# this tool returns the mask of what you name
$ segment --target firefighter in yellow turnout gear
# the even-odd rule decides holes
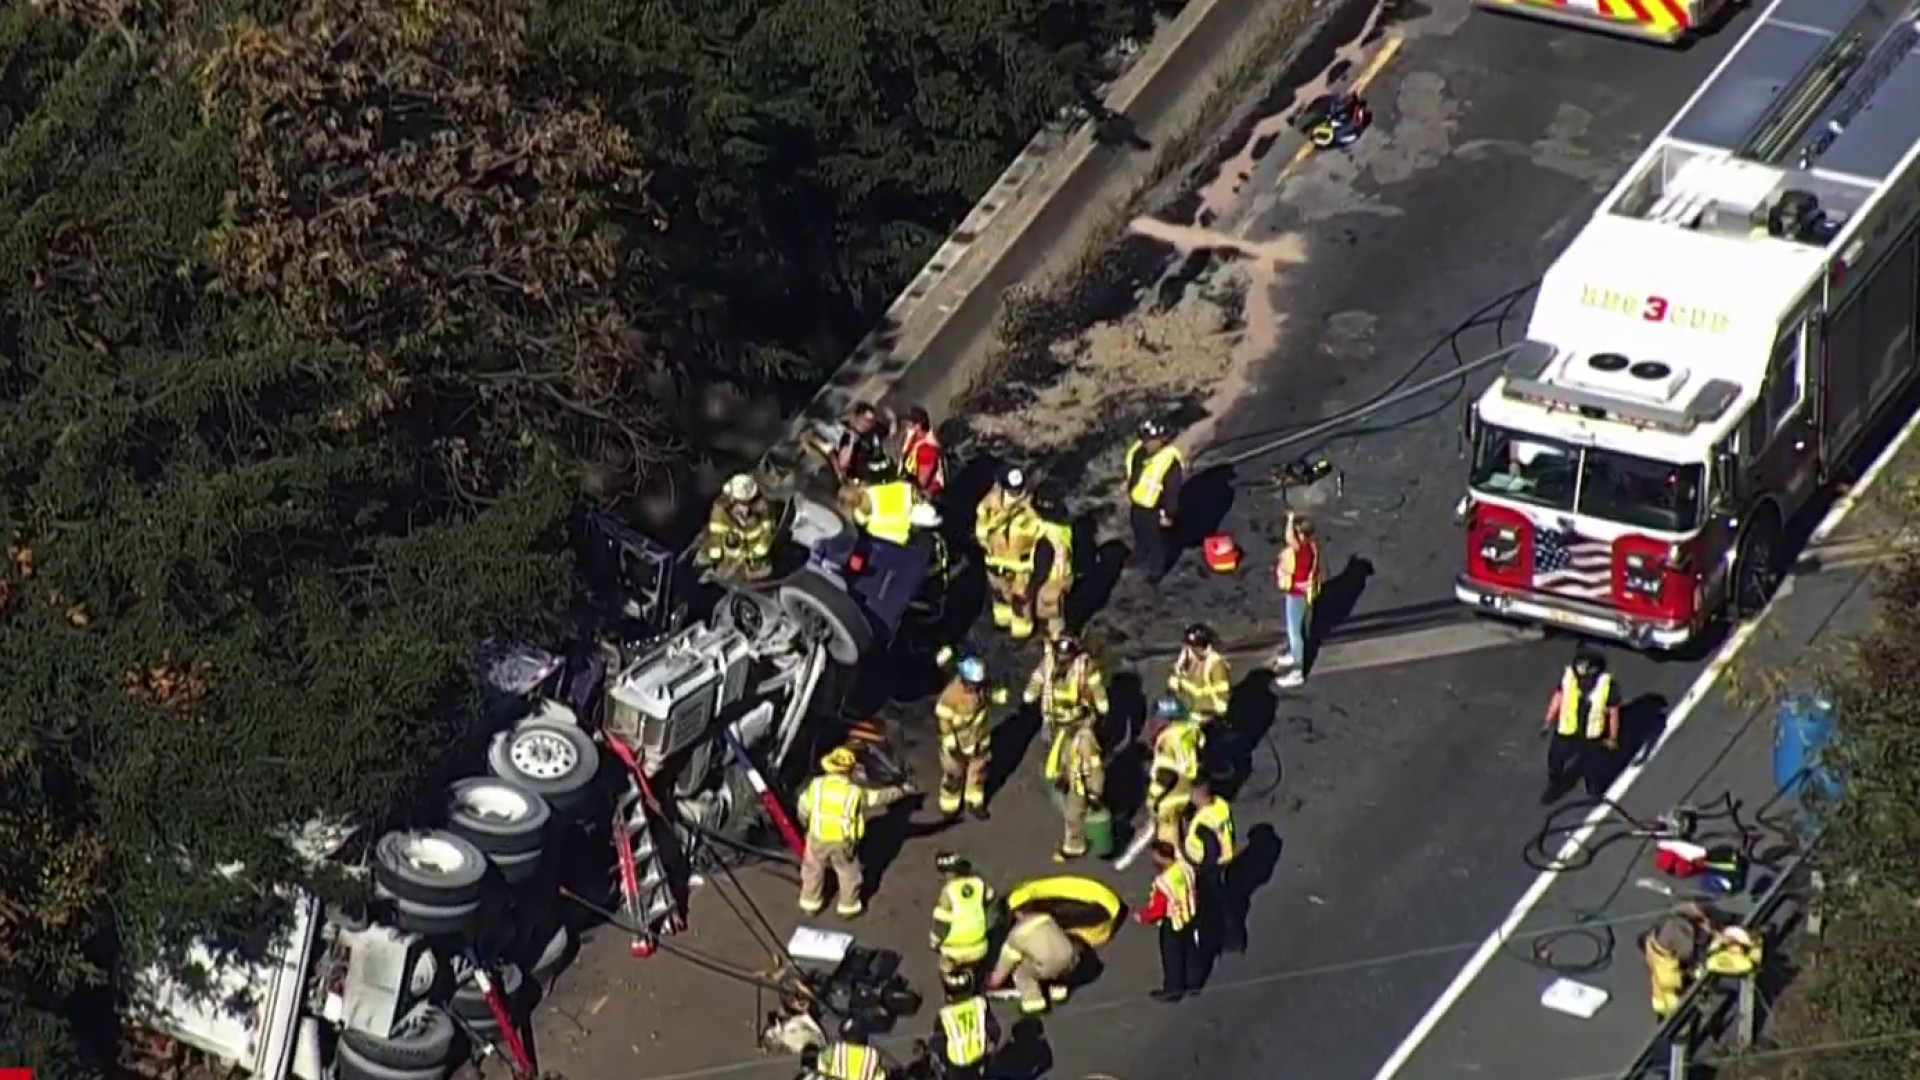
[[[1052,916],[1043,912],[1028,912],[1020,915],[1009,931],[988,981],[989,988],[997,989],[1010,979],[1018,992],[1022,1013],[1037,1016],[1070,996],[1066,980],[1071,976],[1078,959],[1075,943]]]
[[[1041,520],[1033,508],[1024,470],[1009,467],[978,505],[975,522],[975,539],[984,556],[985,569],[992,595],[992,614],[995,627],[1007,629],[1016,640],[1031,636],[1034,628],[1030,603],[1034,560],[1041,533]]]
[[[1762,945],[1747,929],[1737,926],[1718,927],[1702,908],[1692,904],[1679,913],[1662,918],[1640,941],[1649,976],[1650,1001],[1655,1018],[1663,1021],[1672,1016],[1692,983],[1702,977],[1723,976],[1737,979],[1754,975],[1765,956]]]
[[[853,751],[842,746],[826,755],[821,762],[822,774],[811,780],[801,793],[796,805],[797,817],[807,831],[800,876],[799,909],[808,917],[823,911],[826,877],[830,871],[836,880],[836,911],[843,919],[858,916],[864,909],[862,868],[857,854],[867,820],[913,792],[910,785],[866,788],[851,776],[858,761]]]
[[[1156,704],[1155,717],[1160,726],[1153,740],[1148,787],[1148,804],[1153,815],[1155,841],[1177,846],[1181,844],[1183,816],[1190,803],[1192,785],[1200,774],[1200,761],[1204,746],[1204,733],[1199,722],[1175,698],[1163,698]]]
[[[946,1003],[938,1012],[937,1048],[945,1065],[944,1074],[947,1080],[981,1080],[988,1057],[1001,1037],[998,1026],[986,1000],[978,988],[973,972],[953,972],[943,976]]]
[[[1053,862],[1062,863],[1087,854],[1086,822],[1090,812],[1103,804],[1105,775],[1100,742],[1091,723],[1075,723],[1059,727],[1052,737],[1043,775],[1060,802],[1064,828],[1061,845],[1053,853]]]
[[[1217,651],[1215,634],[1206,624],[1194,623],[1186,629],[1181,650],[1168,679],[1167,690],[1203,727],[1224,717],[1228,710],[1232,691],[1232,674],[1227,660]]]
[[[753,477],[743,473],[730,478],[712,505],[706,528],[697,546],[696,561],[720,577],[759,581],[771,577],[777,514]]]
[[[1074,557],[1073,528],[1062,507],[1053,499],[1045,499],[1037,505],[1039,539],[1032,578],[1033,590],[1032,615],[1048,638],[1057,637],[1067,632],[1067,604],[1074,582]]]
[[[1073,636],[1062,634],[1050,639],[1040,661],[1030,675],[1023,694],[1024,703],[1039,706],[1048,742],[1060,729],[1108,715],[1110,704],[1104,673]]]
[[[997,898],[991,886],[978,876],[969,862],[955,853],[943,851],[937,854],[935,864],[944,881],[933,913],[933,927],[930,937],[932,947],[937,951],[942,972],[970,971],[984,962],[988,953],[991,909]]]
[[[1002,688],[989,688],[984,660],[968,654],[955,663],[955,675],[936,700],[935,713],[939,734],[939,756],[942,777],[937,798],[942,816],[956,817],[964,806],[975,818],[987,819],[986,788],[990,757],[990,706],[1007,702],[1007,692]],[[951,657],[951,650],[943,650],[942,662]]]

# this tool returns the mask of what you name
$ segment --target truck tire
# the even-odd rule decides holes
[[[490,859],[499,872],[503,881],[511,886],[521,884],[536,876],[542,864],[544,851],[536,850],[509,855],[501,854],[491,855]]]
[[[492,1024],[494,1017],[479,984],[468,967],[462,974],[462,980],[456,988],[447,1009],[457,1017],[472,1024]],[[519,965],[509,964],[498,965],[493,974],[495,984],[503,995],[509,1014],[517,1020],[525,1003],[526,979]]]
[[[468,935],[479,927],[482,919],[481,904],[479,899],[458,905],[444,906],[424,904],[398,897],[377,888],[378,893],[392,902],[393,910],[388,922],[396,928],[430,938]]]
[[[351,1028],[342,1033],[340,1049],[343,1059],[349,1052],[363,1064],[410,1072],[449,1068],[452,1062],[456,1028],[450,1016],[438,1007],[424,1004],[415,1007],[399,1020],[391,1034],[384,1038]]]
[[[1755,514],[1740,536],[1730,593],[1733,611],[1737,619],[1747,619],[1758,615],[1771,600],[1781,581],[1782,526],[1778,511],[1769,505]]]
[[[835,581],[811,569],[802,569],[779,587],[779,600],[789,616],[801,625],[809,635],[824,645],[830,658],[843,666],[855,666],[874,647],[874,631],[859,603]]]
[[[337,1049],[333,1070],[329,1075],[335,1080],[445,1080],[451,1069],[450,1064],[421,1069],[400,1069],[382,1065],[366,1058],[343,1042]]]
[[[562,922],[548,939],[529,966],[529,974],[534,983],[543,985],[548,983],[569,965],[573,958],[575,943],[572,930]]]
[[[374,844],[374,883],[396,899],[442,908],[455,907],[478,900],[487,869],[486,857],[467,839],[442,829],[410,832],[389,832]]]
[[[568,812],[582,808],[595,792],[601,761],[599,748],[588,734],[577,725],[531,718],[496,736],[487,752],[490,773],[544,799],[555,811]]]
[[[449,787],[447,813],[449,830],[463,837],[488,856],[514,856],[540,851],[544,846],[552,812],[543,798],[511,781],[493,777],[477,777],[457,781]]]

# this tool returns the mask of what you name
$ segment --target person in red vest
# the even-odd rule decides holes
[[[903,419],[903,436],[899,458],[901,471],[929,497],[937,496],[943,491],[946,477],[943,450],[937,436],[932,428],[930,416],[926,409],[916,406],[906,410]]]

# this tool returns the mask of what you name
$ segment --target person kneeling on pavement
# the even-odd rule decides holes
[[[1677,913],[1665,916],[1639,940],[1649,975],[1651,1006],[1656,1019],[1664,1021],[1674,1013],[1690,986],[1702,977],[1721,976],[1740,978],[1752,975],[1763,960],[1763,947],[1750,931],[1737,925],[1719,925],[1703,907],[1693,903]]]
[[[1070,996],[1066,981],[1072,974],[1078,959],[1075,943],[1052,916],[1042,912],[1027,912],[1020,915],[1009,932],[987,984],[989,989],[999,989],[1010,979],[1019,996],[1020,1008],[1027,1015],[1038,1015]]]

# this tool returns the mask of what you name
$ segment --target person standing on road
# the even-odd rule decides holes
[[[991,616],[995,627],[1008,630],[1017,641],[1030,636],[1034,630],[1029,605],[1033,565],[1042,533],[1042,523],[1035,509],[1024,469],[1008,466],[977,506],[975,517],[975,540],[983,556],[988,585],[992,595]]]
[[[1005,688],[989,688],[985,661],[976,655],[966,655],[957,660],[954,679],[943,689],[935,704],[941,774],[937,808],[945,818],[957,818],[963,807],[976,818],[984,820],[989,816],[986,804],[991,739],[990,706],[1007,701]]]
[[[1143,925],[1157,926],[1163,984],[1149,995],[1155,1000],[1171,1004],[1201,990],[1204,977],[1204,958],[1196,927],[1197,900],[1191,868],[1170,843],[1156,842],[1153,848],[1153,858],[1157,873],[1148,903],[1135,917]]]
[[[1045,763],[1044,778],[1059,797],[1064,827],[1062,842],[1051,857],[1055,863],[1064,863],[1088,854],[1086,827],[1088,815],[1103,802],[1105,781],[1104,766],[1099,738],[1092,723],[1084,722],[1062,727],[1054,733]]]
[[[1149,584],[1157,584],[1170,569],[1175,553],[1172,534],[1184,477],[1184,460],[1178,448],[1169,443],[1167,424],[1156,418],[1141,423],[1138,437],[1126,451],[1125,474],[1129,504],[1129,518],[1134,541],[1133,559]]]
[[[932,946],[938,951],[942,973],[971,971],[985,961],[988,953],[989,909],[996,899],[993,889],[976,873],[968,860],[952,852],[942,851],[936,855],[935,864],[943,883],[933,914]]]
[[[1208,951],[1245,952],[1246,944],[1232,880],[1232,865],[1238,852],[1236,829],[1227,800],[1217,796],[1208,780],[1200,778],[1193,781],[1191,793],[1192,814],[1183,844],[1184,857],[1193,866],[1201,930]]]
[[[1548,738],[1547,781],[1540,800],[1543,805],[1555,802],[1578,784],[1582,784],[1589,799],[1603,798],[1610,779],[1612,761],[1620,740],[1620,719],[1613,684],[1602,655],[1583,645],[1575,654],[1546,708],[1541,734]]]
[[[1312,611],[1322,583],[1323,565],[1313,523],[1304,517],[1290,513],[1286,521],[1282,553],[1276,567],[1276,584],[1283,595],[1287,652],[1276,659],[1277,685],[1288,688],[1303,685],[1309,658]]]
[[[981,1080],[986,1060],[1000,1037],[998,1026],[986,1000],[977,987],[974,972],[951,972],[943,977],[946,1004],[939,1010],[937,1040],[947,1080]]]
[[[842,746],[828,753],[821,761],[822,775],[813,778],[801,793],[796,806],[797,816],[808,831],[801,865],[799,907],[804,916],[818,915],[823,909],[826,876],[830,871],[836,879],[836,913],[843,918],[855,918],[864,911],[863,873],[857,852],[868,818],[913,793],[911,784],[872,788],[861,786],[851,775],[858,762],[854,751]]]
[[[1111,704],[1104,673],[1098,663],[1086,653],[1080,641],[1069,634],[1061,634],[1046,642],[1041,659],[1030,675],[1022,695],[1023,704],[1038,706],[1043,724],[1043,734],[1050,745],[1060,730],[1109,714]]]

